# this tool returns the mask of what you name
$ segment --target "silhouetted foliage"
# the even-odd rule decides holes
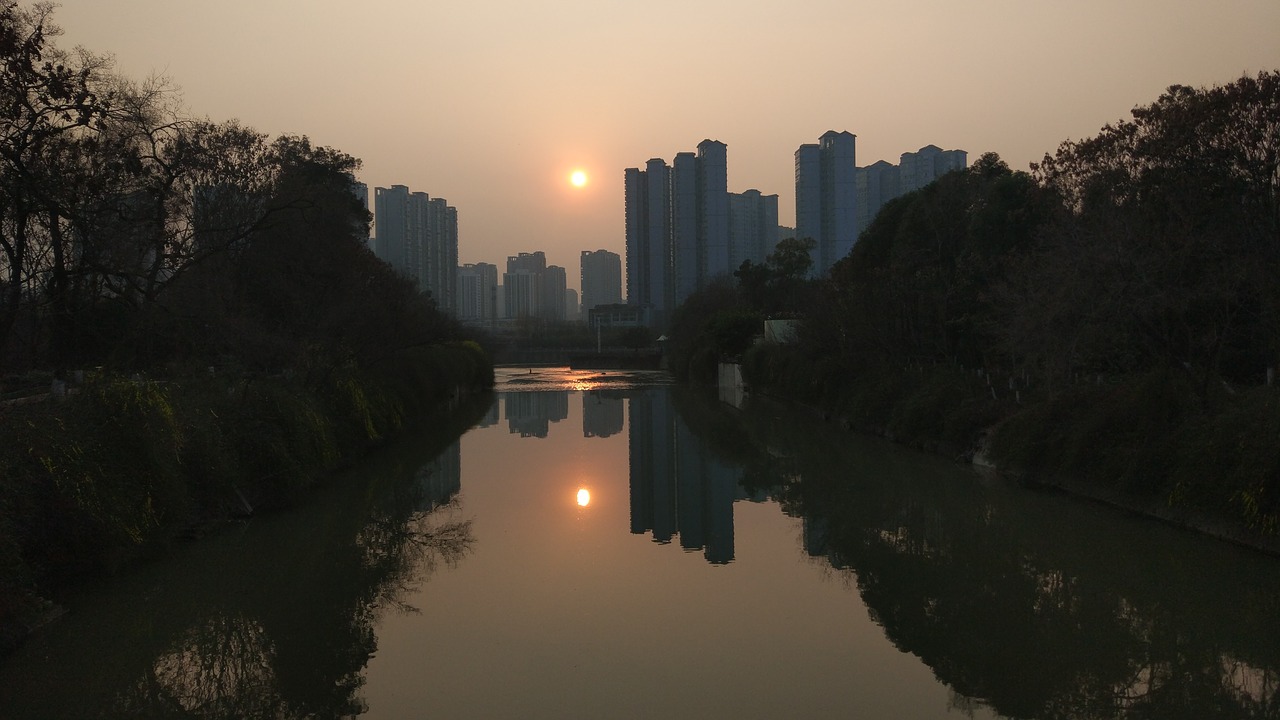
[[[1174,85],[1151,106],[1134,109],[1133,119],[1106,126],[1097,137],[1065,144],[1034,168],[1039,181],[1060,199],[1061,207],[1043,233],[1037,252],[1027,259],[1006,289],[1005,340],[1011,351],[1058,383],[1076,372],[1123,372],[1164,365],[1185,367],[1199,376],[1201,391],[1215,375],[1241,381],[1261,379],[1280,353],[1280,144],[1280,74],[1273,71],[1205,91]]]
[[[858,241],[849,257],[836,264],[815,308],[817,313],[808,330],[822,338],[823,344],[848,356],[869,361],[908,357],[953,361],[971,365],[978,364],[995,346],[983,321],[990,316],[989,288],[1001,278],[1011,253],[1030,245],[1044,213],[1039,191],[1030,175],[1012,172],[995,154],[987,154],[966,171],[950,173],[934,183],[888,204]]]
[[[787,238],[780,241],[774,251],[766,259],[765,264],[756,264],[747,259],[734,273],[742,296],[756,311],[770,315],[792,315],[804,312],[808,308],[816,283],[808,279],[808,273],[812,262],[811,255],[816,243],[810,238],[801,239]]]
[[[673,314],[666,347],[671,370],[677,377],[696,382],[714,382],[719,361],[742,352],[740,333],[733,328],[741,326],[743,315],[754,317],[755,332],[759,332],[759,322],[762,318],[751,311],[738,288],[726,280],[720,280],[696,292],[680,305]]]
[[[19,568],[0,587],[0,635],[14,619],[5,608],[31,608],[42,582],[97,568],[172,537],[185,526],[225,516],[248,502],[258,506],[287,501],[411,419],[493,385],[491,361],[427,297],[367,249],[369,214],[351,191],[359,160],[298,136],[269,137],[241,125],[186,118],[163,78],[139,84],[112,75],[109,61],[84,51],[62,52],[53,43],[52,5],[0,1],[0,378],[35,368],[61,380],[72,368],[90,368],[78,393],[64,402],[0,409],[0,424],[13,442],[0,449],[0,568]]]
[[[649,328],[644,326],[638,326],[622,329],[618,334],[618,342],[624,347],[633,350],[637,350],[651,346],[654,341],[653,331]]]
[[[816,403],[855,426],[963,455],[991,430],[994,452],[1012,469],[1043,478],[1074,477],[1090,486],[1151,495],[1265,530],[1280,528],[1279,448],[1254,439],[1267,431],[1272,389],[1248,390],[1272,377],[1280,350],[1280,73],[1271,71],[1208,90],[1174,86],[1153,103],[1085,140],[1067,142],[1029,173],[1013,172],[995,155],[984,155],[969,168],[886,204],[847,257],[836,264],[805,316],[797,346],[754,348],[743,367],[747,382],[788,392]],[[1243,465],[1219,447],[1224,425],[1241,430],[1235,446],[1252,448],[1253,458]],[[1186,467],[1204,467],[1180,448],[1198,446],[1225,472],[1187,473]],[[762,296],[767,274],[745,266],[738,277]]]

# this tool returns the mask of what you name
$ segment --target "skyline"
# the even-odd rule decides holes
[[[967,150],[971,161],[995,151],[1013,168],[1022,171],[1067,139],[1082,139],[1155,99],[1170,85],[1210,86],[1280,66],[1280,4],[1274,2],[1170,3],[1147,0],[1117,6],[1091,1],[1064,7],[989,1],[958,6],[934,1],[895,7],[820,1],[791,4],[704,2],[693,8],[662,0],[639,8],[573,1],[534,5],[498,2],[436,7],[385,0],[372,12],[347,4],[231,0],[214,5],[189,5],[151,0],[65,0],[53,15],[65,33],[54,43],[115,56],[117,72],[135,81],[161,73],[177,85],[192,116],[239,121],[262,132],[299,134],[362,159],[360,179],[372,188],[402,184],[448,200],[459,212],[459,263],[498,262],[510,255],[543,249],[550,263],[574,269],[582,249],[624,253],[623,172],[712,139],[727,144],[729,192],[752,190],[779,195],[779,224],[792,226],[795,219],[794,152],[829,129],[857,135],[857,165],[864,166],[930,145]],[[569,184],[570,172],[580,168],[590,176],[582,189]]]

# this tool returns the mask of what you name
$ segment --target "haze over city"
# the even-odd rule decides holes
[[[727,2],[617,4],[593,2],[378,3],[229,1],[205,4],[136,0],[64,0],[53,17],[65,32],[57,44],[115,55],[117,72],[136,80],[162,73],[180,87],[191,114],[219,121],[234,118],[262,132],[302,134],[364,160],[360,179],[371,187],[399,184],[446,199],[459,211],[459,262],[497,262],[520,251],[545,250],[548,262],[569,268],[570,287],[577,287],[577,255],[586,248],[623,252],[623,169],[692,149],[706,137],[728,145],[728,188],[735,193],[754,188],[779,196],[779,223],[794,224],[794,150],[832,128],[857,134],[857,165],[889,160],[928,144],[967,150],[971,160],[993,150],[1015,169],[1025,169],[1064,140],[1085,138],[1176,84],[1206,87],[1280,65],[1280,4],[1270,1],[1207,3],[1174,2],[975,3]],[[575,169],[588,174],[585,186],[570,184]]]

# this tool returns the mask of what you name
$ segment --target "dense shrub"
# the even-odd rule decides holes
[[[1069,477],[1105,493],[1154,498],[1176,509],[1188,510],[1272,534],[1280,528],[1280,393],[1276,388],[1261,386],[1237,392],[1222,391],[1206,397],[1197,393],[1197,379],[1180,370],[1159,370],[1106,383],[1086,383],[1072,388],[1009,417],[997,427],[991,438],[991,455],[1001,467],[1046,482]]]
[[[1249,527],[1267,533],[1280,532],[1280,388],[1261,386],[1246,390],[1228,400],[1220,412],[1196,416],[1184,425],[1173,439],[1169,473],[1172,486],[1170,501],[1174,504],[1201,509],[1230,518],[1242,518]]]
[[[41,609],[40,595],[77,576],[105,571],[200,524],[287,502],[316,485],[343,461],[354,457],[407,421],[449,405],[462,395],[491,388],[494,374],[483,351],[473,343],[453,343],[405,351],[387,366],[393,372],[366,373],[349,363],[340,365],[312,387],[295,378],[242,373],[192,374],[164,383],[105,376],[94,378],[66,400],[6,408],[0,419],[12,432],[9,442],[0,447],[0,634],[22,624],[14,619]]]

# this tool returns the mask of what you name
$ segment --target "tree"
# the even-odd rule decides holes
[[[634,351],[651,346],[653,343],[653,331],[649,328],[645,326],[628,327],[621,331],[618,336],[620,344]]]
[[[804,333],[812,345],[836,350],[840,357],[861,362],[901,362],[922,359],[975,365],[985,363],[997,348],[989,288],[1001,279],[1010,259],[1031,244],[1043,217],[1041,194],[1030,175],[1012,172],[996,154],[985,154],[967,171],[949,174],[926,187],[888,203],[862,235],[850,255],[833,266],[830,281],[823,285]]]
[[[97,79],[108,67],[107,61],[80,50],[72,55],[59,50],[49,41],[61,32],[51,21],[52,4],[40,3],[29,9],[21,8],[15,0],[0,1],[0,251],[0,273],[4,274],[0,297],[0,344],[7,340],[16,320],[41,288],[47,288],[64,307],[69,283],[67,241],[64,228],[68,190],[81,176],[63,171],[76,164],[86,150],[91,150],[93,130],[110,107],[109,99],[98,93]]]
[[[760,312],[771,314],[779,313],[788,314],[804,312],[808,307],[808,299],[813,283],[806,278],[812,264],[811,253],[816,244],[812,239],[787,238],[780,241],[773,252],[768,255],[764,264],[757,264],[747,260],[733,273],[738,279],[739,291],[751,306]]]
[[[1038,180],[1061,200],[1061,209],[1047,228],[1041,249],[1024,266],[1022,284],[1008,300],[1011,344],[1025,357],[1058,364],[1058,374],[1098,370],[1126,371],[1157,366],[1186,367],[1199,374],[1202,390],[1214,375],[1238,379],[1259,378],[1280,356],[1280,141],[1280,74],[1272,71],[1209,90],[1173,86],[1150,106],[1135,108],[1132,119],[1105,126],[1096,137],[1066,143],[1034,168]]]

